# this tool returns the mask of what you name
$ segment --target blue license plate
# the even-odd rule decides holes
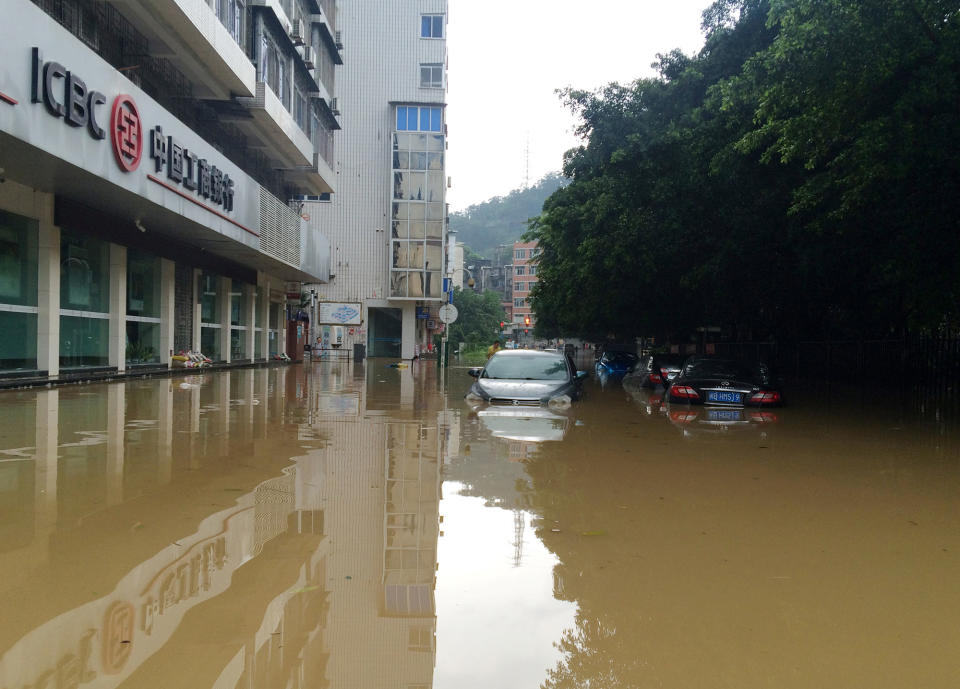
[[[737,392],[719,391],[707,391],[707,402],[713,402],[731,404],[742,404],[742,393]]]
[[[708,411],[708,420],[720,422],[739,422],[742,418],[742,413],[738,410],[712,409]]]

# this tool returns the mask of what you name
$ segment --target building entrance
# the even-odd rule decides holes
[[[368,339],[369,357],[386,357],[399,358],[401,354],[402,320],[402,309],[390,308],[370,308],[369,313],[370,325]]]

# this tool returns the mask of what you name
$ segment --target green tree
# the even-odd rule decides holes
[[[488,344],[498,337],[501,322],[506,318],[498,293],[489,290],[480,295],[472,290],[454,289],[453,303],[458,309],[458,319],[449,326],[449,339],[453,342],[466,342],[471,345]]]
[[[956,321],[960,307],[960,233],[956,232],[960,185],[960,119],[956,115],[960,92],[960,3],[956,0],[718,0],[704,14],[705,46],[695,57],[675,51],[659,57],[657,78],[610,85],[597,92],[564,91],[564,100],[579,118],[584,144],[565,155],[564,172],[572,182],[552,194],[528,233],[541,244],[540,279],[532,295],[542,335],[682,335],[699,325],[720,325],[738,337],[880,336],[905,329],[931,330]]]

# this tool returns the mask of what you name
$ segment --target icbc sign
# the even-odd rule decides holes
[[[225,171],[179,142],[172,136],[165,136],[160,125],[147,129],[142,122],[139,111],[132,97],[121,93],[113,101],[109,123],[109,137],[117,164],[127,173],[138,169],[143,153],[145,137],[150,137],[150,155],[154,161],[157,174],[166,168],[168,179],[198,197],[198,203],[209,210],[218,211],[205,205],[201,200],[210,202],[228,212],[234,210],[234,182]],[[50,114],[64,120],[70,127],[86,127],[92,139],[101,140],[107,137],[107,132],[101,124],[104,120],[99,108],[107,103],[107,97],[100,92],[88,89],[83,79],[56,61],[44,62],[39,47],[32,50],[32,103],[43,103]],[[160,181],[152,175],[147,175],[154,182]],[[168,186],[182,196],[180,191]]]

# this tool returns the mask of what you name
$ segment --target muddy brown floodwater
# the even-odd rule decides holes
[[[0,393],[0,688],[234,689],[709,688],[957,688],[960,675],[960,433],[940,416],[915,416],[906,404],[865,394],[811,389],[791,395],[791,406],[772,413],[733,414],[664,407],[655,394],[629,394],[615,382],[589,381],[586,398],[565,414],[467,407],[462,396],[471,382],[464,368],[450,368],[444,390],[430,361],[398,369],[377,362],[329,362],[171,378]]]

